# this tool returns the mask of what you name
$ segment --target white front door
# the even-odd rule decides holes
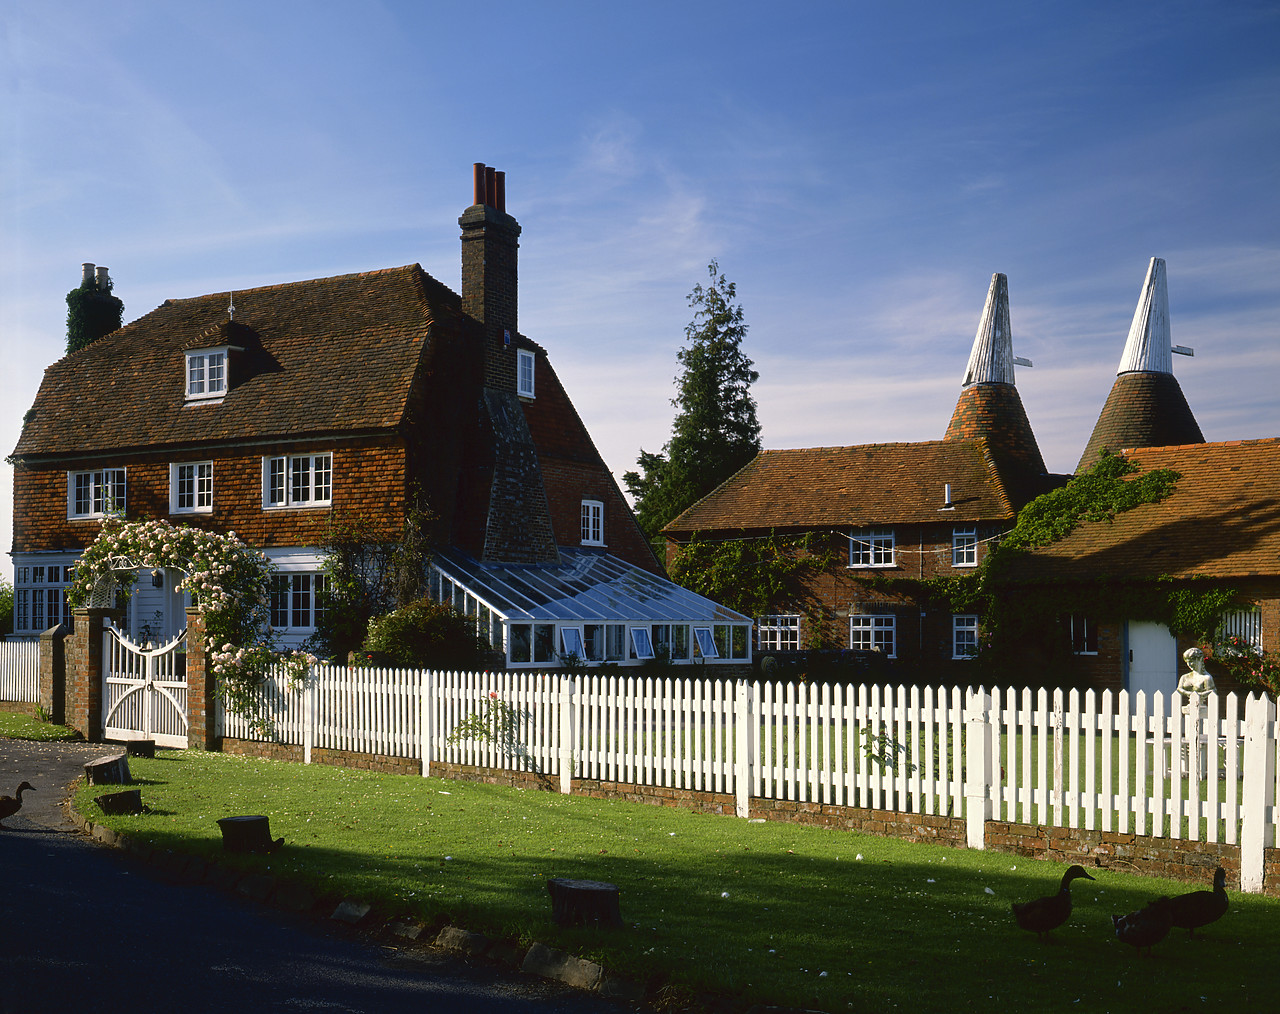
[[[1139,691],[1145,691],[1149,699],[1154,692],[1164,693],[1164,714],[1168,716],[1179,673],[1176,639],[1165,625],[1144,621],[1126,621],[1127,654],[1126,659],[1125,686],[1131,695],[1131,713],[1134,709],[1133,698]]]

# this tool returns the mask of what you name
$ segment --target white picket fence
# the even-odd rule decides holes
[[[16,702],[37,703],[39,699],[39,641],[9,641],[0,641],[0,700]]]
[[[1274,700],[1263,696],[1207,695],[1203,712],[1166,714],[1164,695],[1079,691],[812,685],[525,672],[457,673],[316,667],[305,688],[289,693],[278,679],[269,682],[261,716],[273,727],[270,740],[303,746],[304,760],[318,747],[419,760],[424,776],[441,763],[537,772],[568,792],[577,778],[732,795],[739,815],[745,817],[752,797],[964,817],[970,846],[982,848],[987,819],[1240,845],[1243,890],[1261,890],[1263,850],[1276,844],[1279,741]],[[232,738],[259,739],[245,718],[224,713],[219,732]]]

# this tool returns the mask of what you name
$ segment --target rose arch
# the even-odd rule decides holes
[[[302,652],[277,652],[269,623],[270,564],[266,557],[231,533],[221,534],[159,520],[133,521],[111,515],[105,519],[98,536],[76,563],[74,580],[67,593],[72,606],[113,606],[117,591],[129,592],[141,568],[170,568],[184,574],[175,591],[189,593],[204,620],[209,667],[216,680],[218,695],[229,708],[255,721],[262,685],[272,665],[282,665],[291,684],[303,680],[314,658]]]

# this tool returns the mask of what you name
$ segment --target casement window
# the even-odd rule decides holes
[[[213,472],[212,461],[190,463],[170,464],[170,513],[211,513],[213,503]]]
[[[562,661],[571,660],[582,661],[586,659],[586,649],[584,643],[582,627],[561,627],[560,632]]]
[[[604,546],[603,523],[604,506],[602,502],[593,500],[582,500],[581,505],[581,543],[585,545]]]
[[[324,618],[324,607],[322,593],[326,586],[326,575],[322,573],[289,573],[273,575],[271,579],[271,627],[281,630],[305,631],[314,630]]]
[[[222,398],[226,394],[228,383],[227,371],[228,347],[190,351],[186,353],[186,399],[190,401]]]
[[[654,659],[655,655],[649,629],[645,627],[632,627],[630,631],[632,651],[632,657],[640,659]]]
[[[519,396],[531,398],[535,397],[535,354],[524,350],[517,350],[517,392]]]
[[[957,567],[973,567],[977,565],[978,559],[978,541],[976,527],[957,527],[953,529],[952,548],[952,566]]]
[[[327,506],[332,502],[332,454],[318,454],[263,458],[263,508]]]
[[[975,657],[978,653],[978,616],[969,614],[957,614],[952,617],[953,658],[958,659]]]
[[[801,617],[797,615],[764,615],[757,619],[757,638],[759,651],[793,651],[800,649],[800,625]]]
[[[1097,627],[1094,619],[1082,613],[1073,613],[1068,616],[1066,624],[1068,631],[1072,653],[1078,655],[1093,655],[1098,653]]]
[[[108,468],[99,470],[68,473],[68,518],[98,518],[110,513],[123,512],[126,506],[126,473],[124,468]]]
[[[14,601],[13,632],[17,634],[36,635],[60,623],[72,627],[71,607],[66,597],[66,586],[73,581],[73,567],[55,564],[16,566],[14,570]]]
[[[870,651],[879,651],[887,657],[896,657],[896,617],[892,615],[856,615],[850,617],[850,648],[855,650]]]
[[[719,658],[720,654],[712,628],[708,627],[692,627],[694,637],[695,657],[712,658]]]
[[[849,567],[894,567],[895,537],[893,529],[856,529],[850,535],[850,544]]]

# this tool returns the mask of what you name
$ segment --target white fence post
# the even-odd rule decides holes
[[[308,678],[302,689],[304,764],[310,764],[312,759],[312,751],[314,743],[314,729],[317,705],[319,676],[314,667],[308,671]]]
[[[421,684],[420,704],[421,708],[419,728],[421,741],[420,746],[422,777],[430,777],[433,754],[433,731],[435,670],[426,670],[421,673]]]
[[[1268,844],[1270,826],[1267,817],[1270,806],[1274,804],[1275,770],[1275,746],[1272,731],[1276,717],[1275,702],[1265,695],[1252,695],[1247,699],[1245,711],[1244,768],[1240,845],[1241,861],[1241,891],[1258,894],[1263,888],[1264,851]]]
[[[759,737],[752,735],[752,686],[747,680],[739,680],[737,686],[735,709],[735,752],[734,767],[735,815],[743,819],[749,816],[749,806],[753,777],[752,749]]]
[[[966,771],[964,780],[966,803],[966,839],[968,847],[981,850],[985,848],[985,823],[992,813],[989,788],[991,765],[991,741],[987,711],[990,699],[982,689],[969,689],[966,704]]]
[[[575,764],[575,752],[573,710],[574,677],[561,675],[558,679],[558,692],[556,696],[559,714],[559,726],[560,744],[559,755],[560,793],[570,795]]]

